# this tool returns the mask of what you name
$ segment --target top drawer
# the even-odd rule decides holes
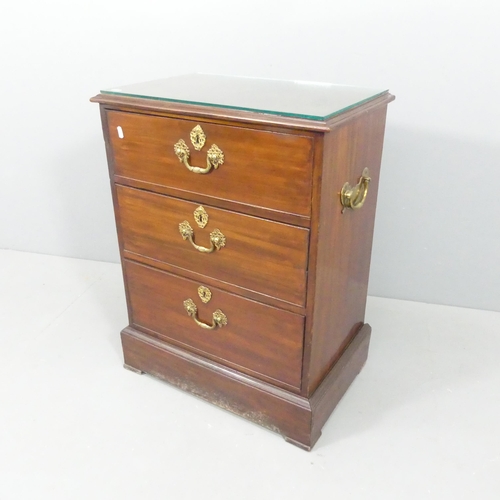
[[[311,199],[313,144],[313,137],[272,132],[177,119],[114,111],[108,111],[109,135],[113,151],[116,175],[183,191],[298,215],[310,217]],[[174,146],[181,138],[189,149],[189,165],[207,168],[207,153],[214,143],[223,152],[224,160],[222,165],[206,174],[191,172],[178,158],[174,152]],[[195,125],[200,125],[207,139],[201,150],[197,151],[191,142],[190,135]]]

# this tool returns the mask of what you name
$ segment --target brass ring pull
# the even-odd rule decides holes
[[[213,144],[207,152],[207,166],[204,168],[189,165],[189,161],[190,152],[189,148],[183,139],[180,139],[174,146],[174,151],[180,162],[181,162],[192,172],[199,174],[206,174],[210,172],[212,168],[216,169],[224,163],[224,154],[216,144]]]
[[[222,232],[218,229],[214,229],[210,234],[211,247],[209,248],[198,245],[194,242],[194,232],[188,221],[184,221],[179,224],[179,231],[181,235],[184,240],[189,240],[195,249],[203,253],[211,253],[224,247],[226,243],[226,239]]]
[[[197,315],[197,307],[192,299],[189,298],[183,302],[184,307],[187,312],[188,316],[192,317],[196,324],[202,328],[212,330],[218,327],[222,327],[227,325],[227,318],[225,314],[219,309],[213,312],[212,317],[212,324],[210,325],[202,322],[198,320]]]
[[[369,184],[371,180],[368,169],[366,167],[363,171],[358,183],[352,188],[347,181],[344,185],[340,193],[340,200],[343,207],[342,214],[346,208],[355,209],[361,208],[365,202],[368,191]]]

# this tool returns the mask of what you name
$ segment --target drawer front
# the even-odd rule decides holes
[[[155,332],[158,336],[190,347],[222,363],[253,375],[267,377],[296,388],[300,387],[303,341],[304,317],[231,294],[211,287],[211,297],[206,304],[199,298],[198,287],[202,284],[152,268],[125,260],[124,265],[133,324]],[[187,312],[183,302],[190,298],[197,307],[196,320],[208,325],[213,324],[213,313],[219,309],[225,315],[227,323],[210,330],[199,326]]]
[[[194,211],[198,208],[198,204],[158,194],[117,185],[116,189],[124,252],[132,252],[179,267],[301,306],[305,304],[307,258],[309,230],[216,208],[204,206],[209,221],[204,228],[200,228],[195,221]],[[211,249],[210,235],[218,229],[225,238],[225,246],[210,253],[201,252],[194,247],[188,239],[183,239],[178,226],[184,221],[188,222],[194,232],[193,240],[195,244]]]
[[[311,208],[311,194],[313,141],[311,137],[277,133],[205,123],[200,123],[206,136],[206,143],[200,151],[196,150],[190,140],[190,134],[197,122],[113,111],[108,111],[109,134],[115,161],[115,175],[178,189],[186,193],[197,193],[212,197],[309,217]],[[200,174],[189,171],[174,153],[174,146],[180,139],[184,140],[190,151],[189,164],[203,168],[207,167],[207,152],[214,143],[224,153],[224,163],[207,174]]]

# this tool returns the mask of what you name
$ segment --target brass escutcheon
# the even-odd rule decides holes
[[[209,288],[204,286],[199,286],[198,289],[198,295],[202,301],[203,303],[207,303],[211,300],[212,294]]]
[[[203,130],[200,125],[196,125],[192,130],[190,133],[190,138],[195,150],[200,151],[203,147],[206,141],[206,136]]]
[[[208,218],[209,218],[207,213],[203,206],[200,206],[193,212],[195,221],[200,228],[204,228],[207,224],[208,222]]]

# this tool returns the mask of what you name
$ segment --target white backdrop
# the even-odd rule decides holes
[[[200,72],[331,82],[371,87],[387,87],[398,97],[389,110],[369,291],[375,295],[437,303],[500,310],[500,125],[500,36],[498,26],[500,6],[497,0],[460,1],[442,0],[257,1],[151,1],[17,1],[3,6],[0,21],[1,62],[0,209],[0,248],[4,248],[100,260],[119,261],[98,108],[87,101],[101,89],[185,73]]]

